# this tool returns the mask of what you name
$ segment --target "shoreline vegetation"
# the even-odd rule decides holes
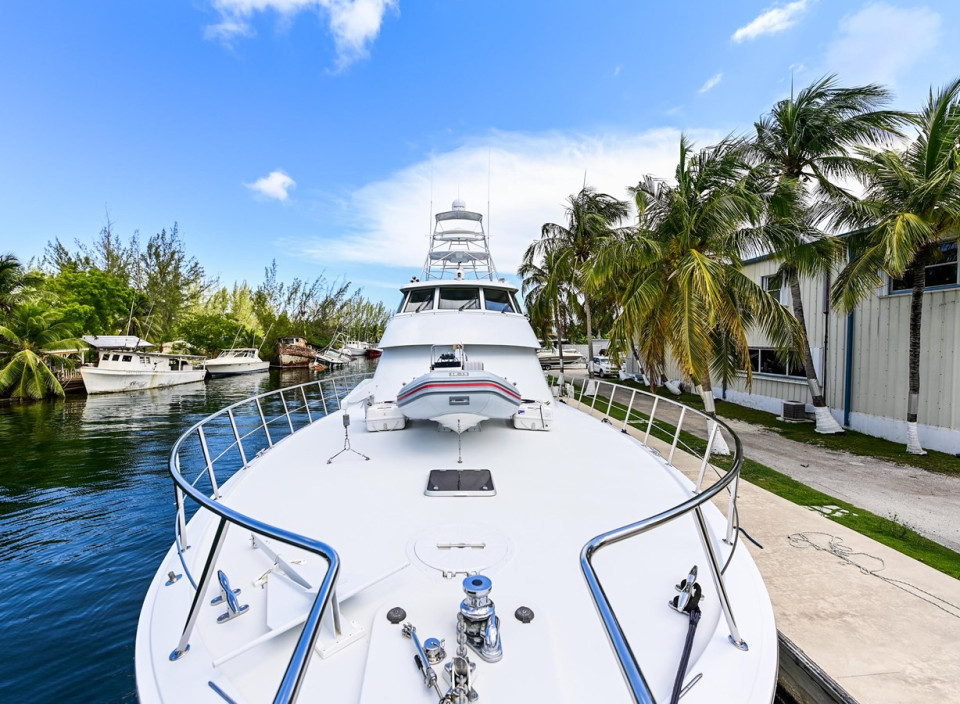
[[[126,241],[114,233],[109,219],[91,245],[76,241],[73,251],[57,239],[49,242],[41,259],[24,264],[12,253],[0,253],[0,398],[19,400],[63,396],[60,380],[78,365],[84,347],[82,335],[133,335],[158,344],[173,341],[208,357],[230,347],[258,347],[263,358],[273,360],[277,338],[300,336],[321,349],[340,331],[353,339],[379,339],[390,313],[385,304],[366,299],[349,281],[327,279],[323,273],[312,280],[281,281],[275,260],[265,270],[263,281],[254,287],[244,281],[227,285],[218,278],[208,278],[202,265],[189,254],[176,224],[152,236],[142,245],[137,231]]]

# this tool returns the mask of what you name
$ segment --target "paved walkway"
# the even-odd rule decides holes
[[[724,419],[741,438],[745,456],[825,493],[881,516],[894,519],[930,539],[960,553],[960,477],[939,474],[890,462],[827,449],[783,438],[779,433],[757,425]],[[678,414],[661,404],[656,414],[668,422],[675,421]],[[567,369],[567,377],[585,377],[585,369]],[[622,392],[615,397],[617,402],[628,403],[630,397]],[[599,394],[607,396],[610,392],[603,387]]]
[[[794,478],[804,484],[881,516],[892,518],[930,539],[960,553],[960,477],[939,474],[916,468],[796,442],[782,437],[776,432],[760,426],[738,421],[728,421],[743,443],[745,456]]]

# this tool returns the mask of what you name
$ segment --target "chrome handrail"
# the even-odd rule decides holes
[[[344,397],[359,381],[372,376],[372,372],[343,376],[335,376],[258,394],[232,404],[194,424],[177,439],[170,453],[168,467],[175,485],[177,512],[175,543],[179,557],[195,594],[179,643],[169,658],[176,661],[189,650],[189,641],[199,613],[199,606],[216,570],[216,562],[229,525],[235,525],[258,534],[318,555],[329,564],[274,699],[275,704],[285,704],[296,701],[328,605],[335,599],[334,592],[340,566],[339,556],[331,546],[321,541],[268,524],[234,510],[220,502],[220,488],[214,474],[214,466],[233,446],[238,449],[242,466],[236,471],[246,469],[250,463],[243,446],[243,439],[260,429],[264,431],[268,444],[267,451],[283,440],[272,438],[268,425],[285,416],[292,435],[299,431],[294,428],[290,411],[307,410],[307,427],[327,416],[327,400],[324,395],[323,383],[332,383],[337,410],[341,407],[340,387],[344,387]],[[185,496],[219,518],[215,536],[198,583],[189,570],[183,552],[189,548],[186,535]],[[213,491],[213,497],[204,494],[181,472],[180,451],[185,441],[195,433],[200,437],[204,466],[197,478],[207,472]],[[213,421],[224,416],[228,417],[234,441],[214,459],[210,456],[203,429]],[[255,404],[260,424],[244,435],[239,434],[233,410],[249,404]],[[262,400],[277,395],[283,404],[283,413],[269,420],[264,416]],[[315,386],[319,389],[324,415],[315,417],[310,411],[306,388]],[[290,409],[283,393],[299,389],[304,405]]]
[[[610,413],[618,388],[632,393],[620,431],[626,432],[637,393],[650,397],[653,401],[643,442],[647,446],[658,405],[663,401],[680,408],[680,416],[675,428],[669,455],[665,462],[671,466],[687,412],[691,412],[707,420],[708,436],[697,483],[691,498],[650,517],[606,532],[593,538],[583,547],[580,558],[581,568],[634,700],[639,704],[655,704],[655,699],[592,564],[592,558],[601,549],[647,532],[692,512],[695,516],[697,529],[719,597],[720,604],[730,632],[730,642],[741,650],[748,649],[737,627],[722,577],[737,546],[737,526],[736,497],[737,483],[743,462],[743,451],[740,439],[725,422],[672,399],[611,382],[589,380],[596,384],[590,411],[595,408],[601,384],[609,384],[610,392],[606,416]],[[701,510],[703,505],[728,488],[731,492],[726,542],[732,545],[725,565],[721,567]],[[721,428],[726,430],[735,442],[731,468],[711,488],[702,491],[702,482],[716,436]],[[578,404],[582,406],[588,380],[583,380]]]

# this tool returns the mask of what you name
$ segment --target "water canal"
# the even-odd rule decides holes
[[[231,403],[267,390],[309,381],[312,372],[271,370],[268,374],[221,378],[172,388],[86,397],[81,395],[44,403],[0,404],[0,556],[3,578],[0,588],[0,640],[9,649],[0,659],[0,702],[135,702],[134,641],[141,603],[157,566],[173,539],[173,491],[166,465],[169,449],[178,436],[193,423]]]

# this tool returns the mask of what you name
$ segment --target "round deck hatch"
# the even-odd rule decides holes
[[[486,574],[494,570],[508,559],[512,551],[508,538],[498,531],[485,526],[465,524],[448,524],[429,527],[415,536],[408,546],[407,552],[411,562],[429,570],[450,578],[482,572]]]

